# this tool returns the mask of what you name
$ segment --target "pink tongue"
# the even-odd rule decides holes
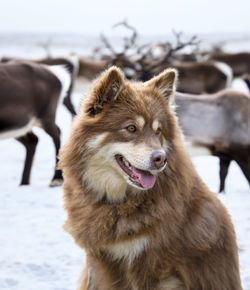
[[[145,188],[149,189],[152,188],[154,186],[156,179],[156,177],[149,172],[137,169],[138,168],[133,168],[132,170],[133,174],[139,178],[140,183],[144,189]]]

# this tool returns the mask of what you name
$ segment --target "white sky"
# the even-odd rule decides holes
[[[178,31],[183,31],[187,33],[232,32],[250,32],[250,0],[157,0],[0,0],[0,32],[12,32],[16,31],[29,32],[46,32],[81,33],[93,35],[99,35],[100,32],[109,30],[112,25],[126,18],[130,24],[136,27],[141,34],[162,34],[170,32],[173,28]]]

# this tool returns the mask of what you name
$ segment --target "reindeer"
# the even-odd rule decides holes
[[[109,67],[109,62],[104,60],[97,60],[81,57],[79,59],[79,72],[78,76],[86,79],[91,81],[92,80],[96,78],[100,73]]]
[[[250,185],[250,96],[244,93],[230,89],[225,89],[215,94],[207,95],[193,95],[180,93],[176,93],[175,98],[177,114],[184,134],[189,141],[195,145],[202,146],[210,151],[211,154],[220,157],[220,183],[219,192],[224,191],[225,185],[225,181],[230,163],[233,159],[236,161]]]
[[[26,157],[21,181],[21,185],[29,184],[30,178],[30,173],[33,159],[38,141],[38,137],[32,132],[32,127],[37,126],[42,127],[47,134],[52,138],[55,146],[57,156],[60,146],[60,130],[55,121],[56,111],[58,104],[66,95],[71,83],[71,74],[64,66],[50,66],[27,62],[10,62],[0,64],[0,139],[14,138],[25,146],[26,152]],[[50,185],[55,186],[62,183],[62,175],[61,171],[56,169]],[[56,163],[58,161],[56,156]]]
[[[146,81],[166,68],[173,67],[179,71],[178,91],[186,93],[196,94],[209,93],[214,93],[220,90],[231,86],[232,78],[232,69],[226,64],[214,61],[206,62],[188,62],[160,63],[156,65],[152,64],[146,66],[142,66],[123,56],[124,57],[110,61],[101,60],[101,61],[84,58],[80,58],[80,63],[79,76],[91,81],[101,72],[114,64],[124,70],[125,73],[128,79],[136,79]],[[133,71],[132,76],[127,74],[127,71],[131,72],[131,70]]]
[[[131,37],[124,37],[122,50],[117,51],[105,35],[101,36],[103,46],[96,48],[97,55],[103,60],[98,66],[96,62],[90,63],[92,67],[104,69],[112,65],[116,65],[122,69],[128,79],[134,79],[144,81],[150,80],[153,76],[158,74],[166,68],[173,67],[179,71],[179,78],[178,91],[195,94],[210,93],[214,93],[220,90],[231,86],[232,78],[232,69],[226,64],[215,61],[210,61],[198,62],[195,56],[200,42],[195,35],[183,41],[183,32],[174,32],[175,41],[168,41],[156,43],[144,44],[142,45],[138,43],[138,33],[134,27],[123,21],[113,27],[123,26],[131,31]],[[184,48],[195,48],[189,56],[193,57],[194,61],[182,62],[178,61]],[[87,72],[81,72],[86,75]],[[187,54],[183,56],[187,58]]]
[[[245,81],[246,84],[250,92],[250,73],[248,74],[249,73],[245,74],[241,77],[243,81]]]
[[[71,75],[71,81],[70,86],[63,100],[63,103],[72,115],[72,116],[76,116],[76,112],[72,103],[71,98],[72,93],[74,84],[76,79],[78,75],[79,67],[79,61],[77,57],[75,56],[72,56],[68,57],[46,58],[34,60],[36,59],[21,59],[9,57],[2,57],[1,62],[6,63],[4,62],[16,61],[21,62],[25,61],[25,62],[29,61],[40,64],[53,65],[63,65],[67,68]]]
[[[211,53],[204,57],[206,58],[206,59],[219,61],[227,64],[232,68],[234,77],[240,77],[246,73],[250,74],[250,54],[249,52],[229,53],[224,52],[221,52],[217,53]]]
[[[215,93],[223,89],[230,87],[232,82],[232,71],[230,67],[226,64],[219,62],[212,62],[214,61],[206,62],[193,62],[183,62],[163,63],[156,66],[152,69],[150,69],[151,73],[150,79],[154,75],[165,69],[169,67],[173,67],[177,69],[179,73],[178,91],[180,92],[194,94],[210,93]]]

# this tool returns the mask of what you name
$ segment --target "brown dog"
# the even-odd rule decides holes
[[[241,290],[237,248],[234,229],[227,211],[221,203],[199,178],[183,146],[181,133],[178,126],[176,117],[170,105],[170,99],[176,83],[176,71],[170,68],[146,83],[126,82],[121,71],[113,66],[96,81],[91,92],[82,105],[81,114],[76,117],[70,137],[60,154],[60,165],[65,176],[64,192],[65,206],[68,216],[65,228],[72,235],[79,246],[85,249],[87,256],[87,263],[79,289],[98,290],[171,290],[175,289],[206,290]]]

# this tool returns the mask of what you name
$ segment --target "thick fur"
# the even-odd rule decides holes
[[[70,137],[60,154],[60,164],[65,178],[64,189],[65,208],[68,214],[65,228],[74,238],[77,244],[85,250],[87,255],[87,264],[80,280],[80,290],[164,290],[238,290],[242,289],[239,275],[238,252],[234,230],[230,217],[222,204],[200,179],[184,149],[182,139],[177,120],[169,101],[174,90],[176,79],[176,70],[167,70],[146,83],[134,83],[125,81],[121,72],[116,68],[112,67],[95,82],[92,90],[82,105],[81,113],[75,119]],[[142,153],[147,159],[149,147],[164,150],[167,155],[167,164],[164,170],[156,171],[157,177],[153,189],[141,190],[130,184],[122,174],[112,154],[125,150],[130,162],[135,162],[142,166],[135,156]],[[136,124],[139,129],[136,133],[127,132],[124,128],[128,125],[128,120]],[[156,134],[156,128],[161,125],[161,134]],[[134,145],[135,150],[125,149]]]

